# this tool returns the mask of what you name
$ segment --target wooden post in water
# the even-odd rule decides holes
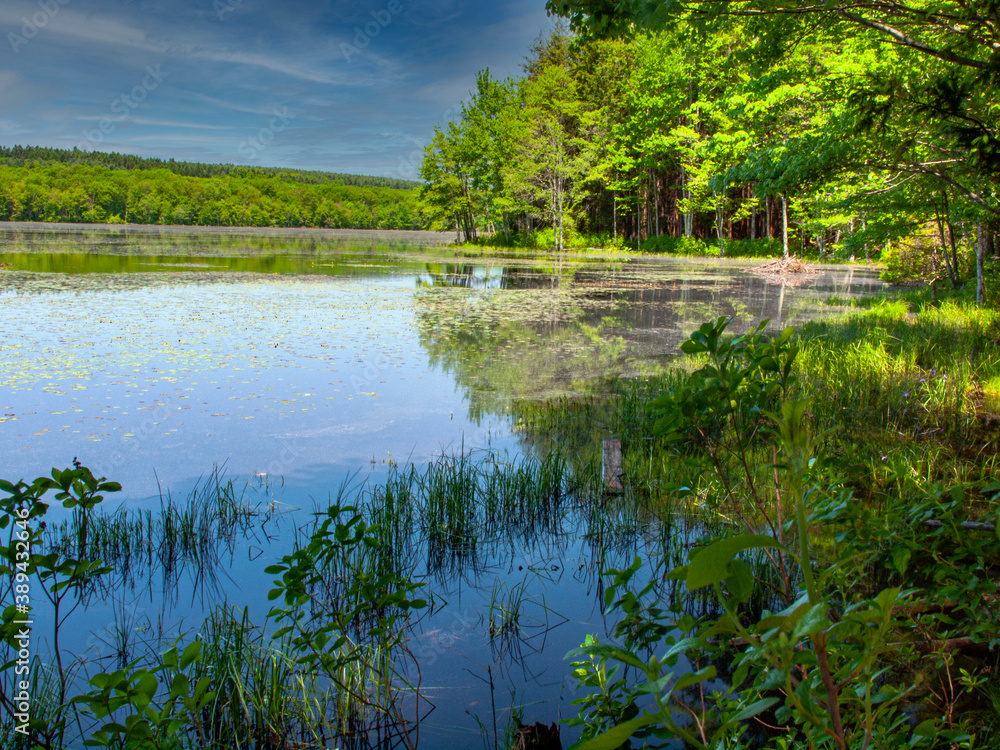
[[[622,483],[623,461],[621,440],[617,439],[603,440],[603,477],[607,492],[618,494],[624,492],[624,487]]]

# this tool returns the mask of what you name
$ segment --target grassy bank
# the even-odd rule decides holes
[[[689,605],[666,602],[657,588],[634,579],[636,570],[610,570],[608,601],[624,619],[615,630],[615,649],[592,640],[580,649],[575,673],[583,687],[597,688],[606,669],[630,665],[635,682],[608,683],[580,703],[585,734],[599,747],[655,731],[684,739],[688,747],[860,747],[871,740],[882,746],[988,748],[1000,721],[1000,682],[997,677],[1000,474],[1000,314],[959,297],[935,303],[919,291],[904,298],[871,300],[850,314],[806,325],[797,335],[725,337],[723,322],[705,325],[684,344],[689,369],[652,380],[611,383],[607,395],[525,407],[519,424],[538,445],[572,445],[577,456],[597,455],[602,438],[622,439],[626,484],[648,491],[664,504],[722,524],[682,566],[659,569],[663,579],[682,581],[690,595],[714,590],[718,609],[694,620]],[[682,655],[705,670],[675,680],[666,670]],[[724,672],[731,688],[713,694],[704,687]],[[671,659],[646,661],[650,653],[663,654],[665,639]],[[678,724],[677,711],[693,718]]]
[[[569,233],[564,239],[564,249],[571,253],[627,253],[631,255],[676,257],[721,258],[718,242],[664,235],[648,238],[638,242],[619,236]],[[460,252],[474,254],[518,254],[524,252],[551,252],[556,245],[552,230],[540,230],[529,235],[513,234],[506,236],[502,233],[481,237],[474,241],[453,243]],[[740,239],[725,241],[725,258],[762,261],[782,257],[783,249],[781,241],[774,239]],[[828,253],[821,260],[816,252],[807,253],[806,261],[813,263],[842,263],[853,262],[851,254],[846,251]],[[794,255],[800,249],[792,247],[791,251]],[[872,260],[877,262],[877,253]]]

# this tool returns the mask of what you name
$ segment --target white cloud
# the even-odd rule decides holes
[[[62,35],[99,45],[125,46],[161,52],[167,50],[164,44],[150,42],[146,31],[109,16],[83,13],[58,4],[54,13],[42,12],[39,5],[18,0],[5,0],[0,9],[0,25],[13,26],[12,33],[22,35],[27,28],[32,31],[31,38],[24,37],[29,44],[38,38],[50,35]],[[36,26],[35,20],[45,18],[44,24]]]
[[[254,53],[233,52],[224,50],[195,49],[188,51],[187,56],[198,59],[220,62],[259,67],[297,79],[329,85],[339,85],[349,82],[339,76],[335,77],[303,66],[278,57]]]
[[[196,122],[181,122],[162,120],[155,120],[135,117],[130,120],[136,125],[155,126],[174,128],[207,130],[228,131],[234,130],[232,126],[224,125],[214,125]]]

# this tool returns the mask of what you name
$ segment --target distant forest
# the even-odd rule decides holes
[[[0,220],[101,223],[130,223],[241,226],[274,226],[385,229],[423,229],[427,222],[419,204],[415,182],[390,178],[272,168],[204,164],[145,158],[124,154],[18,146],[0,148]]]

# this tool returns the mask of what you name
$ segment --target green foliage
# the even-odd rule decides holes
[[[274,607],[270,616],[283,625],[274,636],[278,638],[291,633],[294,647],[303,654],[302,659],[322,666],[325,672],[333,673],[338,665],[338,651],[348,644],[351,634],[387,639],[391,643],[400,638],[398,623],[406,619],[407,611],[425,607],[427,601],[410,597],[424,585],[400,579],[388,572],[378,574],[349,566],[351,553],[364,547],[371,548],[378,544],[377,537],[354,508],[332,505],[305,545],[283,558],[279,564],[268,567],[265,572],[272,575],[280,574],[268,596],[269,600],[282,599],[285,606]],[[329,608],[310,607],[308,615],[304,606],[316,597],[317,588],[331,569],[341,571],[344,587],[335,593]]]
[[[540,224],[547,233],[534,244],[562,248],[563,225],[619,240],[622,246],[675,254],[763,257],[794,254],[826,260],[875,259],[890,246],[888,280],[945,280],[955,289],[971,274],[992,280],[959,258],[961,244],[995,247],[1000,237],[1000,190],[996,178],[1000,139],[996,86],[985,84],[995,66],[991,37],[979,31],[998,22],[995,10],[920,2],[911,10],[865,2],[782,6],[769,2],[751,11],[726,3],[552,0],[549,11],[569,18],[578,38],[559,28],[533,45],[522,80],[497,83],[484,71],[460,122],[451,123],[425,154],[424,192],[435,221],[472,241],[481,230],[496,235],[489,245],[530,246]],[[899,243],[915,238],[904,255]]]
[[[727,338],[724,333],[731,320],[720,318],[713,323],[705,323],[681,345],[681,351],[690,356],[704,356],[708,361],[674,390],[651,401],[650,409],[657,418],[653,433],[671,443],[692,441],[705,446],[722,445],[729,427],[742,451],[757,437],[768,418],[767,411],[776,407],[794,381],[792,367],[798,352],[793,329],[788,328],[775,338],[764,335],[769,321],[765,320],[742,336]]]
[[[274,176],[287,181],[305,184],[337,183],[357,187],[385,187],[397,189],[416,189],[420,183],[393,178],[314,171],[295,170],[277,167],[253,167],[228,164],[211,164],[184,162],[109,152],[73,150],[15,145],[11,147],[0,146],[0,164],[21,167],[34,167],[61,164],[106,167],[113,170],[167,170],[181,176],[205,178],[223,176],[238,176],[249,177]]]
[[[159,664],[149,669],[139,666],[136,661],[126,668],[109,674],[103,673],[94,676],[88,683],[96,690],[75,698],[74,702],[82,704],[100,721],[105,721],[83,745],[90,747],[153,749],[178,740],[182,729],[188,731],[194,726],[201,741],[205,740],[205,731],[201,721],[201,714],[216,696],[210,689],[212,679],[203,677],[193,684],[189,673],[201,659],[201,642],[195,641],[180,651],[174,647],[162,654]]]
[[[642,251],[649,253],[662,253],[683,256],[697,256],[718,255],[718,248],[695,238],[683,236],[674,238],[668,235],[663,235],[656,237],[650,238],[642,243]]]
[[[885,269],[880,273],[880,279],[893,284],[902,284],[935,279],[942,273],[943,269],[939,269],[940,263],[935,262],[934,249],[928,251],[926,238],[921,238],[925,241],[897,241],[881,252],[880,260],[885,265]]]
[[[961,670],[949,645],[955,638],[992,647],[1000,640],[995,582],[1000,563],[996,479],[966,487],[931,483],[920,498],[900,491],[878,506],[856,500],[846,484],[844,471],[852,466],[826,449],[828,436],[811,430],[813,399],[790,399],[788,390],[799,387],[792,367],[800,347],[790,330],[766,341],[758,330],[732,340],[724,336],[726,320],[703,325],[681,348],[705,363],[649,405],[670,451],[710,457],[699,466],[715,475],[716,484],[732,497],[722,511],[736,520],[737,529],[691,550],[685,563],[668,572],[654,571],[649,584],[633,587],[640,560],[626,571],[607,571],[615,579],[604,599],[622,618],[615,634],[621,645],[602,644],[591,637],[573,654],[576,678],[591,692],[577,701],[585,731],[576,748],[617,748],[631,737],[682,739],[688,746],[706,748],[746,746],[753,717],[766,712],[765,724],[782,730],[768,747],[832,748],[974,746],[975,717],[960,710],[979,690],[989,672]],[[695,621],[680,602],[664,611],[653,585],[660,581],[682,582],[689,597],[710,589],[719,608]],[[776,574],[781,583],[765,608],[753,604],[755,592]],[[986,528],[967,524],[986,496],[993,498]],[[754,466],[754,442],[772,445],[774,463]],[[928,707],[914,727],[906,706],[917,699]],[[723,667],[729,676],[724,687],[712,682]],[[774,476],[768,502],[764,502],[767,474]],[[740,482],[734,481],[733,465],[744,467]],[[682,497],[693,492],[689,487],[676,487]],[[751,568],[749,554],[762,554]]]
[[[239,172],[201,177],[179,175],[167,169],[114,170],[108,167],[58,163],[32,164],[24,166],[0,165],[0,220],[102,223],[126,223],[239,226],[276,226],[379,229],[422,229],[426,223],[413,190],[371,186],[352,186],[336,181],[314,183],[298,181],[295,175]]]
[[[59,630],[75,607],[75,602],[96,580],[110,571],[99,559],[89,559],[83,551],[87,548],[88,521],[107,493],[120,491],[120,485],[95,476],[85,467],[76,464],[64,470],[53,469],[50,476],[37,478],[33,482],[0,480],[0,531],[10,528],[8,543],[0,546],[0,574],[8,580],[4,600],[12,603],[4,609],[0,623],[0,640],[9,650],[10,658],[0,668],[5,680],[10,680],[0,692],[0,701],[11,715],[15,714],[13,686],[18,680],[14,675],[20,643],[17,638],[30,611],[31,579],[35,580],[53,610],[53,644],[57,666],[54,686],[45,692],[48,696],[46,711],[32,714],[28,723],[27,732],[32,741],[46,747],[59,747],[73,717],[72,704],[67,700],[71,667],[64,666],[59,645]],[[45,498],[50,493],[63,507],[72,511],[77,521],[78,535],[75,547],[64,552],[42,552],[43,520],[52,502]]]

